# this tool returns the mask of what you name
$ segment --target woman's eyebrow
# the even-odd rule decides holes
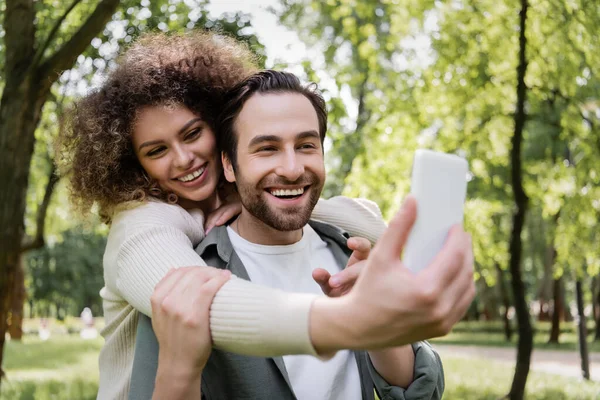
[[[152,141],[148,141],[143,143],[138,147],[138,151],[142,151],[140,150],[145,147],[151,146],[162,143],[162,140],[154,140]]]
[[[197,117],[187,122],[186,124],[181,127],[178,133],[179,135],[182,134],[193,125],[198,122],[203,120],[201,119],[203,118]]]
[[[185,124],[179,129],[178,134],[179,135],[183,134],[184,132],[196,123],[203,120],[201,119],[203,118],[198,117],[189,121]],[[151,141],[148,141],[143,143],[137,148],[139,152],[142,148],[158,144],[162,142],[161,140],[155,140]]]

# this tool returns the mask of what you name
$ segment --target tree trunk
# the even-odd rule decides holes
[[[12,340],[16,340],[21,341],[23,333],[22,327],[24,304],[26,296],[25,279],[23,261],[23,256],[21,256],[19,264],[16,271],[11,302],[11,315],[9,327],[9,334]]]
[[[525,106],[527,90],[525,83],[525,77],[527,69],[526,52],[527,41],[526,36],[526,25],[528,4],[527,0],[521,0],[519,43],[519,64],[517,68],[517,102],[514,119],[515,123],[514,133],[511,142],[511,180],[516,209],[513,218],[513,224],[510,241],[510,257],[511,285],[518,326],[519,337],[517,351],[516,367],[509,395],[511,400],[523,400],[525,392],[525,388],[530,367],[531,355],[533,344],[533,334],[521,271],[522,244],[521,235],[525,221],[528,199],[523,187],[522,178],[522,166],[521,151],[524,127],[526,120]]]
[[[597,341],[600,340],[600,307],[599,308],[594,315],[595,321],[595,339],[593,340]],[[600,306],[600,292],[600,288],[596,288],[598,289],[594,295],[595,299],[595,303]],[[600,276],[597,276],[596,279],[597,281],[600,280]]]
[[[119,4],[119,0],[101,0],[93,12],[76,33],[54,53],[44,60],[45,45],[36,50],[35,35],[35,9],[33,0],[6,0],[3,25],[4,30],[5,56],[3,76],[5,84],[0,101],[0,186],[6,190],[0,190],[0,385],[4,374],[1,368],[13,283],[19,263],[24,234],[23,222],[25,210],[30,163],[35,140],[34,134],[39,122],[42,109],[52,85],[62,71],[72,66],[78,55],[82,53],[90,42],[105,25]],[[60,19],[50,32],[56,32],[64,19]],[[52,34],[44,42],[51,43]]]
[[[544,273],[538,289],[538,299],[540,304],[540,308],[538,318],[539,321],[548,321],[551,319],[550,308],[549,306],[551,301],[553,282],[553,269],[556,251],[554,244],[554,238],[552,237],[546,248],[544,260]]]
[[[505,283],[504,278],[504,274],[498,263],[495,263],[497,273],[498,281],[498,285],[503,304],[504,309],[503,314],[504,332],[507,342],[511,342],[513,331],[508,316],[510,308],[510,304],[508,292]]]
[[[581,280],[577,278],[576,285],[576,292],[578,315],[579,350],[580,351],[582,374],[584,379],[589,380],[590,378],[589,354],[587,342],[587,335],[586,318],[584,312],[582,285]]]
[[[560,327],[560,321],[564,318],[564,314],[561,283],[562,283],[562,277],[554,280],[553,289],[553,302],[552,319],[551,330],[550,334],[549,343],[559,343]]]

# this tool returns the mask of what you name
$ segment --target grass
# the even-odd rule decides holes
[[[26,336],[21,343],[13,341],[7,342],[5,353],[4,368],[6,372],[6,377],[2,382],[0,400],[60,400],[84,400],[96,398],[98,377],[98,354],[103,342],[103,339],[84,340],[77,336],[63,335],[57,335],[44,342],[33,336]]]
[[[514,372],[514,364],[507,362],[499,362],[477,359],[454,357],[443,357],[446,382],[446,388],[443,400],[497,400],[508,393]],[[600,383],[582,381],[581,379],[567,378],[535,371],[531,371],[528,378],[526,390],[526,400],[591,400],[600,399]]]
[[[50,340],[43,342],[32,336],[26,336],[22,343],[14,342],[7,342],[4,367],[7,373],[7,379],[3,380],[0,395],[0,400],[91,400],[96,398],[98,376],[97,357],[102,344],[102,339],[85,341],[75,335],[54,335]],[[444,400],[497,400],[508,392],[515,366],[510,362],[492,361],[459,357],[443,357],[446,381]],[[530,373],[527,388],[527,400],[571,400],[600,399],[600,383],[590,382],[534,371]],[[490,328],[483,325],[469,327],[461,324],[451,336],[455,335],[454,341],[477,340],[483,344],[490,333],[482,332]]]
[[[488,322],[478,321],[476,322],[462,322],[457,325],[450,334],[444,337],[431,340],[432,343],[464,345],[473,345],[499,347],[516,347],[518,337],[515,331],[512,339],[509,343],[505,338],[501,322]],[[545,322],[539,322],[535,324],[534,348],[539,349],[548,349],[557,350],[574,351],[578,349],[578,340],[577,327],[572,323],[562,323],[561,328],[561,332],[558,344],[548,343],[550,328],[550,324]],[[593,327],[591,324],[588,328],[588,348],[590,352],[600,352],[600,342],[594,340]]]

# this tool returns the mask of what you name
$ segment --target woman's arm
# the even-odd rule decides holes
[[[127,214],[114,218],[105,256],[105,278],[107,286],[135,308],[148,316],[152,314],[150,299],[157,283],[173,268],[192,266],[206,266],[206,262],[193,250],[203,237],[201,217],[195,219],[180,207],[161,203],[150,203],[135,209],[127,210]],[[210,318],[210,330],[216,348],[254,356],[273,356],[285,354],[316,354],[310,340],[308,324],[310,309],[314,295],[295,294],[260,286],[241,279],[232,279],[219,290],[212,304]]]
[[[378,239],[387,227],[380,210],[376,203],[366,199],[354,199],[342,196],[337,196],[329,199],[320,199],[313,211],[312,218],[318,220],[334,225],[346,231],[352,236],[357,236],[367,238],[372,244],[376,243]]]

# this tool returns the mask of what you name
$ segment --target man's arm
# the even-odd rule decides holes
[[[402,249],[416,216],[416,204],[414,198],[409,197],[398,214],[394,217],[370,255],[354,286],[347,295],[337,298],[319,297],[313,303],[310,315],[310,332],[312,343],[321,355],[342,349],[377,349],[400,346],[447,334],[455,323],[461,319],[475,295],[473,279],[473,260],[470,236],[457,226],[451,229],[444,247],[429,266],[416,274],[408,270],[400,260]]]
[[[170,271],[157,285],[151,299],[153,319],[152,325],[159,344],[158,367],[153,396],[154,400],[168,399],[183,400],[191,399],[198,400],[201,395],[201,376],[211,351],[212,345],[208,320],[209,307],[216,293],[231,276],[231,272],[207,267],[202,269],[190,267]]]

